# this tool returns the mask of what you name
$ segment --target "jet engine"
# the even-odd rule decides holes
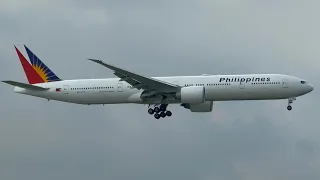
[[[200,103],[192,104],[184,103],[180,105],[187,109],[190,109],[191,112],[211,112],[213,107],[213,101],[205,101],[204,103]]]
[[[185,103],[196,104],[205,102],[205,88],[202,86],[191,86],[189,87],[182,87],[180,93],[179,91],[176,95],[177,98],[181,100],[182,103]]]

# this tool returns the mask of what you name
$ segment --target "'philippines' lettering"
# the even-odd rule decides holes
[[[248,83],[253,82],[268,82],[270,81],[270,77],[262,77],[264,78],[259,77],[245,78],[238,77],[235,77],[231,78],[220,78],[219,82],[240,82],[240,83],[244,82]]]

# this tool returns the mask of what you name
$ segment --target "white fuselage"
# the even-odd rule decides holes
[[[205,86],[205,101],[248,100],[286,99],[288,98],[300,96],[312,91],[313,87],[300,78],[286,75],[276,74],[249,74],[247,75],[214,75],[192,76],[158,77],[154,77],[154,78],[181,86],[181,87],[192,86]],[[38,86],[51,89],[44,91],[36,91],[28,90],[23,88],[15,87],[14,91],[20,93],[43,98],[50,100],[54,100],[80,104],[106,104],[129,103],[149,104],[158,103],[180,103],[179,99],[168,99],[165,102],[155,98],[150,101],[143,101],[140,97],[143,90],[139,90],[133,87],[129,84],[117,78],[111,78],[107,79],[94,79],[72,80],[67,80],[47,83],[35,84]]]

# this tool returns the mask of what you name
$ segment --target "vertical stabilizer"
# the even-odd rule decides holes
[[[60,78],[57,77],[40,59],[28,48],[24,45],[16,45],[15,48],[21,63],[26,75],[29,82],[29,84],[43,83],[47,82],[60,81]]]

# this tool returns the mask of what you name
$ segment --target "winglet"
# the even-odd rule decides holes
[[[104,62],[101,60],[88,58],[90,59],[87,60],[91,61],[101,64]]]
[[[96,62],[103,62],[100,60],[96,59],[88,58],[88,60]]]

